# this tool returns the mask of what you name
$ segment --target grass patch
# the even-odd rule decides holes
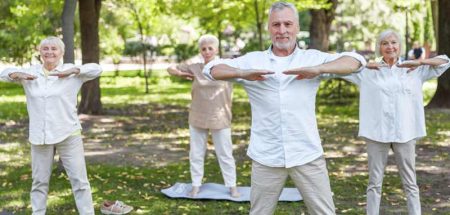
[[[189,164],[186,158],[188,147],[187,111],[190,100],[190,82],[170,77],[163,71],[154,71],[149,79],[149,94],[145,93],[143,77],[136,77],[137,71],[128,71],[115,78],[114,73],[103,73],[101,80],[102,100],[106,115],[99,122],[85,125],[86,151],[102,152],[106,155],[88,155],[88,171],[97,214],[99,206],[104,199],[119,199],[135,207],[134,214],[248,214],[250,203],[237,203],[225,201],[197,201],[167,198],[158,191],[177,182],[190,182]],[[365,147],[364,142],[356,138],[358,127],[358,102],[357,89],[351,88],[351,96],[329,94],[330,85],[335,83],[322,84],[317,101],[317,117],[324,149],[326,154],[331,183],[338,214],[364,214],[367,173]],[[0,208],[18,214],[31,214],[29,195],[31,184],[31,176],[29,146],[27,142],[27,118],[25,97],[20,86],[8,83],[0,83],[1,94],[0,101]],[[439,198],[446,202],[450,197],[447,176],[431,167],[449,169],[450,115],[448,111],[426,111],[428,135],[418,146],[418,180],[422,195],[423,213],[432,213],[436,211],[450,212],[450,207],[435,201]],[[240,85],[235,85],[233,100],[233,138],[236,149],[234,153],[237,161],[238,185],[245,186],[250,185],[251,161],[244,155],[249,137],[251,116],[246,94]],[[55,167],[52,176],[48,204],[48,214],[77,214],[69,183],[65,174],[57,172]],[[401,183],[391,158],[384,182],[382,207],[383,213],[406,213],[406,205]],[[209,153],[205,164],[205,182],[224,183],[214,154]],[[306,210],[304,203],[291,203],[279,202],[276,214],[303,214]],[[431,81],[424,86],[425,101],[429,101],[437,82]],[[141,161],[153,156],[156,158],[147,162]],[[293,183],[289,180],[286,186],[293,187]],[[119,151],[136,149],[128,153]],[[172,156],[171,152],[181,152]],[[151,165],[159,162],[160,166]],[[172,161],[165,163],[166,158]],[[131,158],[134,162],[127,163]]]

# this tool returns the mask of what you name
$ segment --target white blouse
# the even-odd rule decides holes
[[[408,73],[408,68],[400,68],[395,65],[391,67],[381,67],[379,70],[365,69],[358,73],[354,73],[343,78],[355,84],[360,88],[359,123],[359,136],[379,142],[391,143],[389,142],[403,143],[426,136],[425,118],[423,100],[422,86],[424,82],[432,78],[438,77],[446,71],[450,66],[450,62],[436,66],[423,65]],[[442,55],[437,57],[449,61],[448,56]]]
[[[99,76],[102,71],[100,65],[93,63],[80,66],[75,66],[80,69],[79,75],[73,75],[63,78],[59,78],[56,76],[45,76],[42,65],[35,65],[26,69],[10,68],[3,70],[0,74],[0,80],[15,82],[8,75],[14,72],[22,72],[36,76],[36,80],[23,80],[19,81],[23,86],[26,96],[29,119],[29,140],[31,144],[39,145],[46,144],[54,144],[62,141],[76,131],[82,129],[78,118],[77,109],[77,95],[83,83]],[[75,67],[73,64],[61,64],[51,71],[63,71]]]

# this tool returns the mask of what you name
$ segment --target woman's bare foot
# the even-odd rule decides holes
[[[198,186],[192,186],[192,188],[188,195],[191,197],[196,197],[200,190],[200,187]]]
[[[240,192],[239,194],[238,190],[236,186],[232,187],[230,187],[230,194],[232,198],[239,198],[240,196]]]

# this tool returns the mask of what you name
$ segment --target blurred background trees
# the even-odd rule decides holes
[[[200,35],[207,33],[215,35],[220,39],[220,53],[222,57],[231,57],[238,56],[250,51],[266,49],[270,44],[266,21],[268,10],[274,0],[151,0],[147,1],[131,0],[67,0],[63,1],[51,0],[5,0],[0,3],[0,60],[5,63],[26,64],[38,61],[35,50],[40,40],[49,35],[62,35],[69,49],[66,53],[66,61],[99,62],[116,64],[116,75],[119,75],[119,64],[142,63],[142,70],[135,75],[149,77],[152,73],[152,63],[171,62],[180,62],[194,57],[198,54],[196,41]],[[390,28],[405,36],[402,49],[405,53],[415,40],[425,47],[428,56],[435,56],[436,52],[450,54],[445,47],[450,37],[448,33],[449,25],[446,21],[445,13],[439,17],[439,11],[448,11],[448,3],[444,0],[378,0],[374,1],[356,0],[293,0],[299,11],[301,31],[298,36],[299,44],[302,48],[314,48],[329,52],[356,51],[371,59],[375,58],[374,52],[376,37],[381,31]],[[101,113],[100,86],[94,84],[82,93],[80,112],[87,113]],[[444,106],[450,107],[450,96],[447,92],[435,94],[446,101]],[[439,87],[448,86],[449,80],[440,80]],[[330,86],[343,86],[331,80]],[[438,102],[432,107],[440,107],[443,102]],[[148,93],[148,80],[145,89]],[[349,90],[339,90],[345,92]]]

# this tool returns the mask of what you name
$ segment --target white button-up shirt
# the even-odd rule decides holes
[[[295,68],[319,65],[336,59],[342,56],[352,56],[365,65],[365,61],[363,57],[355,53],[330,54],[314,50],[301,50],[297,48],[292,54],[280,60],[270,50],[259,52],[252,52],[236,59],[216,60],[211,62],[205,66],[204,74],[211,79],[210,69],[217,64],[226,64],[233,67],[243,69],[257,69],[275,71],[274,75],[267,75],[267,81],[249,81],[241,79],[234,80],[243,85],[249,97],[252,114],[252,121],[250,143],[247,154],[252,159],[264,165],[272,167],[284,167],[288,168],[308,163],[320,157],[323,153],[315,116],[315,100],[321,77],[304,80],[295,80],[296,76],[281,74],[285,70]]]
[[[59,78],[55,76],[45,76],[42,65],[35,65],[29,68],[25,69],[10,68],[6,69],[0,73],[0,79],[5,81],[14,82],[9,78],[9,74],[16,72],[22,72],[36,76],[36,80],[25,80],[19,81],[23,86],[26,95],[27,103],[27,107],[29,118],[29,139],[30,143],[38,145],[45,144],[54,144],[62,141],[73,133],[81,128],[77,113],[77,95],[83,83],[97,77],[101,74],[101,67],[98,64],[92,63],[76,67],[80,69],[80,74],[63,78]],[[75,67],[73,64],[60,64],[54,71],[63,71]]]
[[[450,62],[436,66],[423,65],[408,73],[408,68],[400,68],[395,65],[391,67],[381,67],[379,71],[365,68],[361,72],[341,77],[355,84],[360,88],[359,123],[359,136],[375,141],[388,143],[392,142],[401,143],[407,142],[411,140],[426,136],[425,118],[423,100],[422,86],[424,82],[432,78],[438,77],[450,67]],[[449,61],[448,56],[442,55],[437,57]]]

